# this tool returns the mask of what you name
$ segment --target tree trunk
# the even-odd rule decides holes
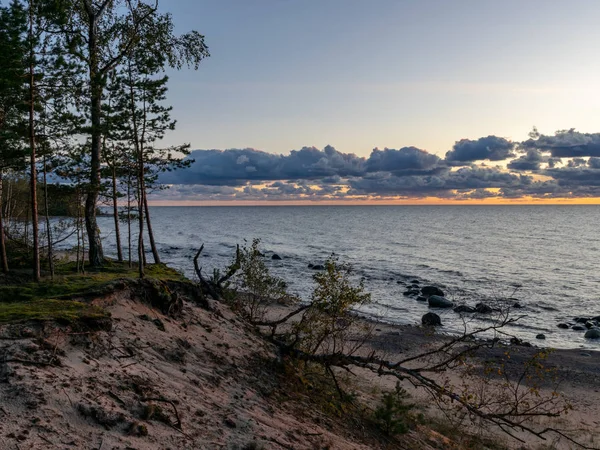
[[[91,112],[91,144],[90,167],[90,178],[85,205],[85,222],[88,239],[89,262],[91,267],[101,267],[104,262],[103,250],[96,218],[96,207],[101,185],[101,138],[102,132],[101,123],[102,75],[99,68],[99,52],[97,40],[97,29],[98,17],[90,8],[88,15],[89,23],[88,40]]]
[[[36,149],[34,120],[35,106],[34,102],[35,98],[34,59],[33,36],[33,0],[30,0],[29,7],[29,33],[30,45],[29,78],[30,101],[29,108],[29,141],[31,150],[30,167],[31,174],[30,185],[32,225],[33,243],[33,255],[32,266],[34,281],[39,282],[41,278],[40,269],[39,240],[38,206],[37,201],[37,179],[36,156]]]
[[[127,209],[128,236],[128,259],[129,267],[132,268],[132,245],[131,214],[131,170],[128,166],[128,177],[127,196],[128,200]]]
[[[117,190],[117,183],[116,174],[115,161],[113,161],[112,172],[112,190],[113,212],[114,218],[116,239],[117,251],[117,258],[119,262],[123,262],[123,255],[121,241],[119,221],[118,201]]]
[[[149,211],[148,203],[146,194],[144,194],[144,204],[146,220],[146,223],[148,231],[149,239],[154,260],[155,264],[161,264],[160,258],[155,242],[150,218]]]
[[[9,271],[8,262],[6,251],[6,245],[4,228],[3,219],[2,209],[3,191],[3,178],[0,170],[0,257],[2,268],[2,272],[6,275]]]
[[[44,153],[43,160],[44,169],[43,171],[44,193],[44,203],[46,223],[47,241],[48,248],[47,253],[50,273],[52,281],[54,278],[54,267],[53,254],[52,237],[50,220],[49,215],[48,195],[47,180],[46,156]]]
[[[138,257],[139,277],[144,278],[145,254],[143,241],[144,219],[143,196],[141,187],[138,187],[138,206],[139,224],[138,247]]]

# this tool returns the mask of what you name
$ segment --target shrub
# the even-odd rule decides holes
[[[312,294],[310,306],[305,311],[299,322],[293,326],[293,333],[297,342],[296,347],[306,353],[313,354],[319,352],[352,354],[356,349],[348,348],[349,344],[355,347],[356,343],[348,339],[354,328],[359,322],[357,317],[352,313],[353,309],[370,302],[371,296],[364,291],[364,286],[362,280],[355,286],[351,279],[351,266],[344,264],[340,264],[337,258],[333,256],[326,261],[324,271],[313,276],[316,285]]]
[[[409,428],[408,423],[408,413],[415,406],[404,401],[410,396],[404,388],[403,389],[398,382],[394,391],[383,393],[381,404],[374,410],[374,420],[385,433],[391,436],[408,432]]]
[[[252,322],[260,321],[264,319],[266,307],[271,303],[284,301],[292,298],[287,292],[287,285],[281,278],[271,275],[265,263],[263,254],[259,250],[260,239],[254,239],[250,247],[245,246],[240,249],[237,258],[239,269],[233,280],[233,285],[236,291],[233,301],[233,305],[245,317]]]

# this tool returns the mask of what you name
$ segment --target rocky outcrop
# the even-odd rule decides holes
[[[475,308],[472,307],[467,305],[460,305],[454,308],[454,312],[459,313],[471,313],[476,312]]]
[[[428,303],[429,307],[436,308],[451,308],[454,306],[453,302],[452,302],[441,296],[437,295],[431,295],[428,299]]]
[[[429,312],[422,316],[422,324],[426,326],[440,326],[442,325],[440,316],[434,313]]]
[[[600,329],[596,328],[591,328],[593,329],[589,329],[585,334],[584,337],[588,339],[600,339]]]
[[[437,296],[444,296],[444,292],[439,288],[435,286],[423,286],[425,287],[421,288],[421,293],[426,296],[436,295]]]

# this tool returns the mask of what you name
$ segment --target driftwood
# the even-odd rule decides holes
[[[216,300],[223,297],[224,284],[240,269],[241,263],[241,257],[239,245],[237,245],[236,252],[236,259],[229,267],[226,273],[221,277],[210,279],[205,278],[202,272],[202,267],[199,265],[198,260],[204,248],[204,244],[203,243],[193,259],[195,271],[200,281],[200,287],[203,293],[209,295]]]

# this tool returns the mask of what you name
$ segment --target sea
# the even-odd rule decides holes
[[[482,302],[492,306],[511,306],[517,303],[523,308],[510,308],[510,316],[518,320],[505,328],[503,338],[512,335],[541,347],[600,349],[600,343],[583,338],[584,332],[557,328],[558,323],[573,323],[576,317],[600,316],[600,205],[560,205],[428,206],[237,206],[215,207],[151,207],[150,211],[156,240],[163,262],[194,279],[193,258],[200,245],[205,245],[201,260],[204,274],[211,275],[214,268],[224,269],[234,260],[236,244],[249,245],[257,237],[269,271],[287,281],[290,291],[306,301],[310,299],[315,271],[308,264],[322,264],[333,255],[342,263],[351,265],[355,282],[362,280],[373,301],[358,312],[387,324],[417,324],[429,309],[427,304],[403,294],[415,279],[420,286],[433,285],[440,287],[448,298],[459,304],[475,305]],[[451,310],[435,310],[441,317],[444,331],[452,334],[490,325],[501,314],[458,314]],[[98,217],[107,256],[117,256],[112,217]],[[126,227],[122,225],[123,241],[127,242]],[[272,254],[278,254],[282,260],[272,260]],[[545,334],[545,340],[535,339],[540,334]]]

